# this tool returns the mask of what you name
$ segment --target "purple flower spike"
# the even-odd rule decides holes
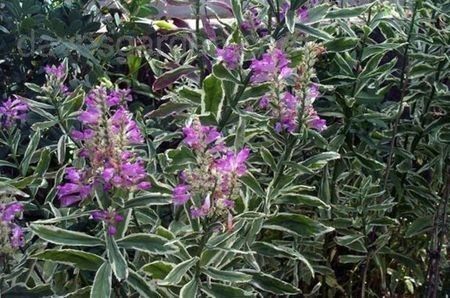
[[[216,169],[220,172],[227,174],[234,174],[238,176],[244,176],[247,170],[245,163],[249,156],[250,151],[248,148],[244,148],[236,154],[232,152],[230,152],[225,156],[221,159],[216,162]]]
[[[197,120],[191,126],[183,128],[184,142],[187,146],[197,150],[202,150],[219,139],[221,135],[220,134],[215,127],[209,126],[205,126],[201,125]]]
[[[5,127],[8,128],[12,127],[14,123],[18,120],[23,120],[26,118],[28,110],[28,106],[19,96],[15,96],[14,99],[8,98],[7,100],[0,104],[0,124]]]
[[[269,81],[284,79],[288,77],[292,73],[292,69],[288,67],[290,62],[285,53],[279,49],[276,48],[270,52],[264,53],[260,61],[254,58],[249,68],[253,71],[251,79],[251,83],[263,83]]]
[[[1,220],[4,222],[12,222],[12,221],[16,216],[18,214],[22,212],[23,212],[23,206],[21,203],[17,202],[13,202],[3,207],[0,207],[0,211],[2,214]]]
[[[222,49],[217,49],[217,55],[219,59],[219,60],[223,61],[228,68],[232,70],[236,69],[240,64],[241,59],[242,49],[240,45],[235,44],[231,44],[227,46],[226,46]]]
[[[290,133],[294,132],[297,128],[297,119],[298,111],[297,113],[298,98],[289,92],[285,92],[282,97],[280,104],[280,119],[275,128],[279,132],[285,130]]]
[[[189,186],[185,184],[178,184],[174,189],[172,195],[174,205],[183,205],[190,199]]]
[[[191,214],[192,218],[199,218],[204,217],[208,215],[211,208],[211,200],[209,195],[207,195],[201,207],[199,208],[191,207]]]
[[[23,229],[19,226],[14,224],[11,229],[10,240],[11,245],[14,249],[15,248],[23,247],[25,243]]]
[[[48,65],[43,68],[48,76],[53,77],[60,81],[64,79],[66,75],[65,70],[65,68],[63,64],[58,65],[60,66],[51,65],[53,66]]]
[[[258,104],[261,109],[266,109],[268,107],[270,99],[268,95],[264,95],[260,100]]]
[[[117,230],[117,225],[118,223],[123,221],[124,220],[123,216],[114,211],[97,210],[92,212],[91,213],[91,219],[95,220],[96,221],[102,221],[106,224],[107,228],[107,231],[108,235],[114,236],[116,234]]]
[[[90,195],[93,186],[92,182],[89,182],[89,178],[86,172],[73,168],[67,168],[65,178],[70,181],[57,187],[57,193],[62,206],[66,207],[72,205],[85,199]]]
[[[297,15],[300,21],[304,22],[308,20],[309,16],[309,13],[307,7],[304,6],[302,7],[301,8],[297,10]]]

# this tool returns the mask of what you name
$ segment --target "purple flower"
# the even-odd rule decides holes
[[[235,44],[231,44],[227,46],[226,46],[222,49],[217,49],[217,55],[219,60],[223,61],[228,68],[232,70],[236,69],[240,64],[241,59],[242,49],[240,45]]]
[[[14,96],[14,100],[9,98],[0,105],[0,122],[3,127],[9,128],[18,120],[23,120],[27,117],[28,105],[18,96]]]
[[[172,193],[172,197],[174,205],[183,205],[189,200],[191,196],[189,192],[189,186],[185,184],[178,184],[174,189]]]
[[[290,8],[290,3],[286,1],[282,3],[280,7],[280,16],[279,14],[280,20],[284,20],[285,18],[286,13],[287,13]]]
[[[53,66],[48,65],[44,67],[44,69],[47,75],[51,77],[53,77],[60,81],[64,79],[66,75],[65,71],[65,67],[64,64],[60,64],[59,66],[51,65]]]
[[[201,125],[198,121],[194,121],[191,126],[183,128],[184,139],[184,143],[188,146],[194,149],[198,150],[202,150],[206,148],[210,144],[214,142],[220,138],[220,134],[215,127],[209,126],[205,126]]]
[[[297,10],[297,15],[300,21],[304,22],[308,20],[309,17],[308,8],[304,6],[302,7],[301,8]]]
[[[86,111],[82,112],[78,117],[78,120],[82,122],[83,124],[88,125],[93,125],[97,124],[101,116],[101,114],[100,110],[94,107],[89,107]]]
[[[258,10],[256,7],[253,7],[246,11],[245,16],[245,20],[242,22],[241,27],[242,30],[247,32],[249,31],[261,29],[262,23],[261,19],[260,18]]]
[[[218,160],[215,165],[216,169],[220,172],[228,174],[234,174],[238,176],[244,176],[247,170],[245,163],[249,156],[250,151],[248,148],[244,148],[237,153],[230,152],[225,156]]]
[[[10,234],[10,242],[12,247],[15,248],[23,247],[25,243],[24,238],[24,234],[23,229],[19,226],[15,224],[13,224]]]
[[[150,188],[151,184],[144,180],[148,177],[142,160],[131,161],[130,159],[134,156],[131,152],[126,151],[122,153],[122,161],[116,161],[115,160],[116,164],[107,163],[101,173],[101,176],[106,184],[117,188],[145,190]]]
[[[121,145],[136,144],[140,144],[144,142],[143,136],[142,136],[140,131],[135,121],[131,120],[131,115],[125,108],[121,107],[114,114],[110,119],[111,133],[115,136],[119,138],[119,142],[123,142],[123,140],[127,140],[126,144]]]
[[[275,48],[270,52],[263,54],[261,60],[253,59],[250,68],[253,71],[251,79],[251,83],[263,83],[269,81],[276,81],[287,78],[293,71],[288,66],[290,62],[285,54],[279,49]]]
[[[0,206],[1,217],[1,221],[6,222],[12,222],[16,215],[22,212],[23,212],[23,206],[21,203],[17,202],[13,202],[4,206]]]
[[[325,120],[320,118],[318,116],[311,119],[307,122],[309,127],[310,127],[320,132],[326,129],[327,127],[326,122]]]
[[[268,95],[265,95],[260,99],[259,104],[258,104],[261,109],[265,109],[267,108],[269,104],[270,98]]]
[[[311,84],[311,85],[308,89],[306,94],[306,98],[309,104],[311,104],[318,98],[320,94],[319,92],[319,88],[317,84]]]
[[[65,177],[69,182],[62,184],[57,187],[57,193],[62,206],[66,207],[81,201],[87,198],[90,194],[93,186],[93,182],[89,182],[89,178],[86,172],[80,169],[76,169],[71,167],[66,169]]]
[[[91,219],[95,220],[96,221],[102,221],[106,224],[107,228],[107,233],[112,236],[116,234],[117,230],[117,225],[118,223],[123,221],[124,220],[123,216],[114,211],[97,210],[91,212]]]
[[[294,132],[297,128],[297,119],[298,113],[297,108],[298,102],[298,98],[289,92],[285,92],[282,97],[280,103],[280,117],[279,122],[276,123],[275,130],[279,132],[285,130],[290,133]]]
[[[207,216],[209,214],[211,207],[211,200],[209,195],[207,195],[201,207],[199,208],[197,208],[192,206],[191,209],[190,208],[192,218],[199,218]]]
[[[116,90],[110,91],[106,99],[106,102],[109,107],[115,106],[125,101],[132,101],[131,93],[131,89],[120,89]]]

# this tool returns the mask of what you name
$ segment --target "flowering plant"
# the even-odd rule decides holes
[[[25,32],[37,20],[45,20],[38,43],[50,42],[48,48],[33,49],[29,72],[14,84],[9,76],[1,85],[8,85],[0,95],[0,297],[178,297],[391,296],[415,295],[433,297],[450,286],[446,245],[449,191],[448,50],[447,5],[442,1],[415,0],[402,6],[376,2],[363,6],[343,7],[326,1],[286,0],[248,1],[164,1],[192,13],[194,23],[169,15],[157,21],[158,8],[149,0],[114,1],[116,7],[81,1],[28,1],[0,4],[0,19],[11,20],[0,26],[0,37]],[[15,51],[0,59],[0,74],[13,67]],[[79,34],[87,38],[78,44],[74,41]],[[44,53],[57,55],[50,60]]]

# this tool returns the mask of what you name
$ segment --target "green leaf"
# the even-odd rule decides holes
[[[329,41],[333,39],[334,37],[326,32],[316,28],[300,23],[298,23],[295,25],[298,30],[307,34],[311,36],[325,41]]]
[[[172,196],[168,194],[158,193],[152,193],[148,192],[134,198],[126,201],[125,204],[124,209],[130,208],[143,207],[153,206],[164,205],[172,204]]]
[[[329,209],[331,207],[330,206],[317,197],[309,195],[303,194],[288,193],[277,198],[273,203],[276,204],[288,204],[301,205],[317,207],[321,207]]]
[[[36,84],[32,83],[25,83],[25,86],[29,89],[39,94],[43,93],[42,88]]]
[[[74,231],[66,230],[52,226],[48,226],[32,224],[30,228],[36,235],[44,240],[57,244],[61,245],[76,246],[103,246],[104,244],[100,239],[93,237],[83,233]]]
[[[240,100],[244,100],[254,98],[260,98],[271,90],[271,88],[269,84],[263,84],[261,85],[255,86],[247,88],[240,97]]]
[[[212,297],[217,298],[234,298],[249,297],[253,297],[252,293],[239,288],[226,285],[217,283],[211,283],[210,285],[206,285],[201,288],[205,293]]]
[[[272,169],[276,169],[276,163],[274,158],[272,154],[267,148],[263,147],[259,148],[259,149],[261,156],[266,164],[270,166]]]
[[[66,154],[66,143],[67,137],[66,135],[62,135],[59,140],[57,146],[57,156],[58,162],[60,165],[64,163]]]
[[[244,18],[242,13],[242,9],[241,2],[240,0],[231,0],[232,7],[233,13],[239,25],[240,24],[243,22]]]
[[[108,258],[115,276],[116,276],[119,281],[127,279],[128,275],[128,270],[127,263],[124,257],[120,251],[118,246],[115,240],[112,236],[108,235],[107,234],[106,241],[106,246]]]
[[[157,78],[153,84],[153,90],[156,91],[163,89],[172,84],[180,78],[185,75],[192,73],[196,70],[196,68],[191,66],[181,66],[177,68],[166,72]]]
[[[184,275],[188,272],[190,268],[196,264],[199,260],[199,257],[195,257],[178,264],[172,269],[166,277],[160,284],[163,285],[175,285],[179,283],[182,279]]]
[[[156,291],[155,285],[151,282],[147,281],[137,273],[132,270],[129,270],[129,275],[127,279],[127,283],[139,293],[141,298],[142,297],[149,298],[160,297],[160,296]]]
[[[286,14],[286,26],[290,32],[291,33],[293,33],[295,29],[295,25],[297,17],[297,14],[295,10],[291,9],[289,9]]]
[[[202,94],[196,89],[191,88],[184,86],[177,90],[178,95],[182,98],[185,99],[186,99],[194,103],[199,104],[201,103],[201,98]]]
[[[30,139],[30,143],[29,143],[25,152],[24,155],[23,159],[21,163],[21,170],[22,176],[26,176],[32,156],[36,150],[40,140],[41,136],[40,130],[36,130],[38,131],[34,132]]]
[[[188,298],[197,297],[198,282],[196,278],[193,278],[192,280],[187,283],[181,288],[180,295],[179,297],[182,298]]]
[[[359,152],[354,152],[358,160],[362,166],[370,170],[377,171],[382,170],[385,168],[385,164],[378,161],[372,158],[370,158],[358,153]]]
[[[370,6],[366,5],[364,6],[360,6],[348,8],[343,8],[337,9],[330,11],[326,14],[326,18],[331,19],[335,19],[350,18],[359,16],[365,12],[369,7]]]
[[[241,83],[233,74],[230,70],[225,67],[223,63],[218,63],[213,66],[213,72],[214,76],[220,79],[229,81],[237,84],[241,84]]]
[[[145,265],[139,270],[141,270],[155,279],[164,279],[168,274],[175,266],[175,264],[166,262],[164,261],[155,261],[153,262]]]
[[[76,267],[82,270],[88,270],[95,271],[104,263],[104,259],[94,254],[78,250],[68,249],[55,249],[51,250],[47,250],[41,253],[36,254],[31,257],[41,260],[52,261],[57,263],[66,264]]]
[[[224,96],[222,85],[222,81],[213,75],[208,75],[210,76],[206,77],[203,83],[203,92],[201,108],[202,113],[210,113],[215,117],[218,122],[221,117],[221,112],[223,104]]]
[[[94,280],[90,296],[92,298],[110,298],[111,296],[112,278],[112,272],[110,264],[106,261],[99,269],[96,274]]]
[[[259,182],[258,182],[254,176],[249,173],[246,174],[246,175],[239,178],[242,183],[248,187],[259,196],[264,197],[265,195],[265,193]]]
[[[44,148],[41,153],[38,164],[37,165],[34,172],[34,175],[38,177],[42,177],[47,171],[50,163],[50,151],[48,148]]]
[[[343,255],[339,256],[339,262],[343,264],[352,263],[358,263],[364,260],[365,258],[365,256],[355,255]]]
[[[270,257],[278,257],[295,259],[304,263],[309,270],[312,276],[314,276],[314,269],[306,258],[296,250],[291,248],[279,245],[275,245],[267,242],[258,241],[254,242],[251,248],[259,254]]]
[[[233,271],[225,271],[217,269],[212,267],[208,267],[203,270],[204,273],[213,279],[221,281],[243,283],[249,282],[252,278],[252,276],[244,273]]]
[[[336,38],[332,40],[325,43],[324,45],[328,53],[329,52],[339,52],[348,51],[354,48],[357,44],[359,40],[358,38],[344,37],[340,38]]]
[[[324,152],[313,156],[302,162],[303,165],[313,170],[318,170],[324,167],[329,161],[338,159],[341,157],[339,153],[329,151],[331,152]]]
[[[253,274],[253,278],[250,284],[256,288],[260,289],[267,292],[277,295],[290,295],[301,294],[301,290],[286,282],[267,274],[261,272],[257,272]]]
[[[172,114],[181,112],[185,110],[188,110],[194,106],[190,103],[179,103],[170,101],[161,105],[156,109],[147,114],[146,113],[146,117],[155,118],[161,117],[162,118],[172,115]]]
[[[303,237],[319,236],[334,230],[334,228],[325,226],[317,221],[310,218],[306,216],[300,214],[282,213],[278,213],[277,215],[273,216],[267,220],[264,224],[263,228],[284,231]]]
[[[405,233],[405,238],[410,238],[420,234],[424,234],[425,233],[431,229],[433,225],[433,216],[426,216],[424,217],[420,217],[415,219],[408,227]]]
[[[121,248],[138,250],[152,254],[162,255],[167,254],[172,254],[178,251],[178,248],[173,244],[169,243],[169,241],[161,236],[141,233],[131,234],[117,241],[117,243]]]

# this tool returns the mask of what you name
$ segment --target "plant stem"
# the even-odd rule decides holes
[[[246,88],[250,82],[251,75],[251,71],[245,78],[243,82],[242,86],[240,86],[239,90],[236,94],[232,101],[230,102],[230,106],[226,111],[224,115],[219,123],[218,127],[219,131],[223,130],[223,129],[227,124],[231,115],[232,115],[232,109],[235,108],[239,101]]]
[[[447,232],[448,202],[450,198],[450,166],[447,166],[447,172],[446,174],[447,178],[445,179],[446,183],[443,190],[443,194],[438,207],[436,211],[433,230],[433,235],[432,242],[429,253],[429,265],[427,273],[427,285],[426,298],[433,298],[437,297],[439,284],[439,273],[442,247],[446,238]],[[448,146],[446,146],[446,150],[448,150]]]
[[[200,26],[200,16],[201,0],[196,0],[195,5],[195,17],[196,15],[195,24],[196,40],[197,60],[198,66],[200,73],[200,79],[199,86],[202,87],[203,81],[205,77],[204,67],[203,63],[202,52],[202,43],[203,41],[201,37]]]
[[[393,133],[392,138],[390,143],[390,147],[388,155],[386,170],[384,180],[384,189],[386,190],[389,178],[392,165],[393,152],[395,145],[400,119],[403,112],[403,106],[406,93],[407,90],[406,67],[408,63],[408,53],[411,42],[414,26],[420,0],[416,0],[414,6],[412,18],[409,29],[407,39],[407,43],[404,50],[403,57],[403,64],[401,69],[400,78],[400,83],[399,87],[401,91],[399,106],[393,127]]]

